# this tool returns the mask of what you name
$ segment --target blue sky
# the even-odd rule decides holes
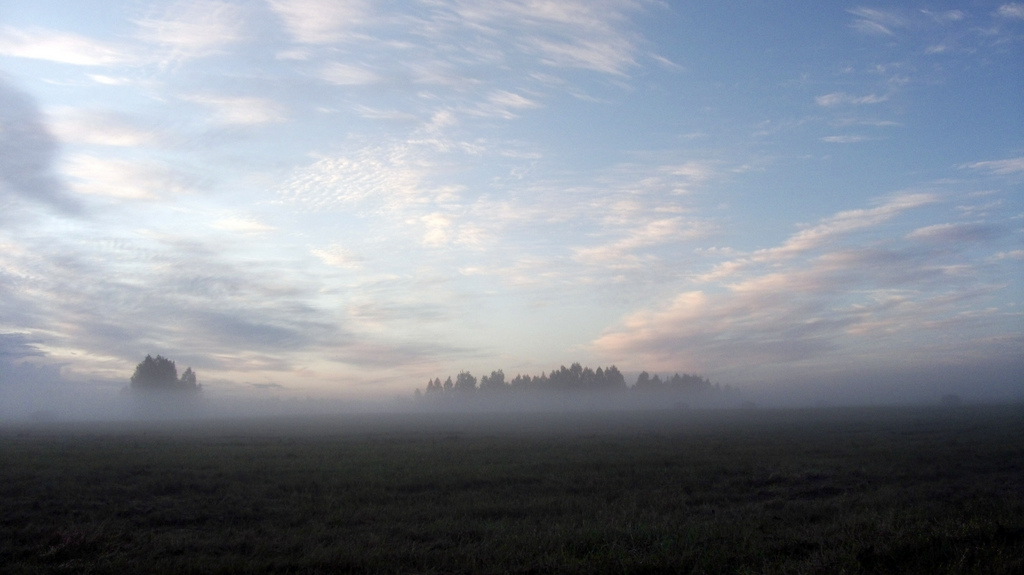
[[[210,392],[259,393],[267,387],[307,395],[400,393],[461,370],[534,374],[576,361],[593,366],[616,364],[624,371],[695,372],[737,387],[800,379],[821,386],[860,369],[902,375],[998,366],[1016,392],[1024,342],[1024,4],[1011,2],[775,3],[533,0],[374,2],[312,0],[132,2],[0,2],[0,295],[0,380],[58,378],[82,386],[123,386],[141,357],[158,353],[195,368]]]

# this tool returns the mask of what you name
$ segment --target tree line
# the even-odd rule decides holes
[[[189,367],[178,377],[175,362],[159,355],[154,358],[148,354],[145,359],[137,365],[135,371],[130,380],[132,389],[143,390],[199,391],[202,387],[197,380],[196,373]]]
[[[507,382],[504,372],[499,369],[481,377],[479,381],[469,372],[461,371],[454,380],[449,376],[443,383],[438,377],[428,381],[422,394],[430,397],[480,392],[553,391],[624,391],[629,390],[639,392],[671,391],[688,392],[717,389],[708,379],[695,375],[678,373],[663,379],[657,374],[652,376],[646,371],[641,372],[633,386],[628,386],[622,373],[613,365],[607,368],[599,367],[595,370],[575,362],[568,368],[564,366],[547,374],[529,376],[519,375]],[[415,394],[420,397],[421,391],[417,387]]]

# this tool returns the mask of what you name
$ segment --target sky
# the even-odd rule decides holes
[[[698,373],[720,384],[753,387],[800,380],[814,386],[855,385],[865,377],[926,381],[937,373],[985,374],[994,381],[962,381],[1024,395],[1024,3],[997,1],[855,3],[604,0],[234,1],[0,1],[0,386],[27,386],[56,381],[77,390],[122,388],[143,356],[161,354],[195,370],[208,393],[334,396],[410,393],[430,378],[471,373],[539,374],[576,361],[591,367],[617,365],[623,372]]]

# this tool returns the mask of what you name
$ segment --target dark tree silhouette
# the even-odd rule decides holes
[[[457,377],[456,381],[454,385],[454,390],[458,392],[472,392],[477,390],[477,379],[468,372],[460,372]]]
[[[149,390],[174,390],[195,391],[200,389],[195,372],[190,367],[178,378],[176,366],[174,362],[159,355],[154,358],[149,355],[137,366],[131,378],[131,385],[132,389]]]
[[[490,377],[485,375],[481,377],[479,388],[482,391],[501,391],[509,388],[509,384],[505,380],[505,376],[502,370],[491,371]]]
[[[664,379],[658,374],[652,375],[645,371],[640,373],[633,387],[627,385],[623,374],[613,365],[606,368],[599,367],[594,370],[577,362],[568,367],[562,366],[557,370],[535,376],[518,374],[510,381],[506,381],[504,372],[499,369],[481,377],[477,387],[477,379],[468,372],[460,372],[455,381],[449,376],[442,385],[440,378],[428,379],[424,394],[436,397],[452,397],[457,392],[483,391],[487,392],[504,391],[515,393],[539,391],[578,392],[618,392],[632,390],[641,393],[651,393],[676,396],[724,390],[701,376],[677,373]]]

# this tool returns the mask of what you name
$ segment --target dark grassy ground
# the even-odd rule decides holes
[[[377,416],[144,426],[0,427],[0,573],[551,573],[1024,573],[1024,407],[1001,407],[845,409],[794,411],[611,413],[599,415],[480,415],[456,421],[439,416]]]

